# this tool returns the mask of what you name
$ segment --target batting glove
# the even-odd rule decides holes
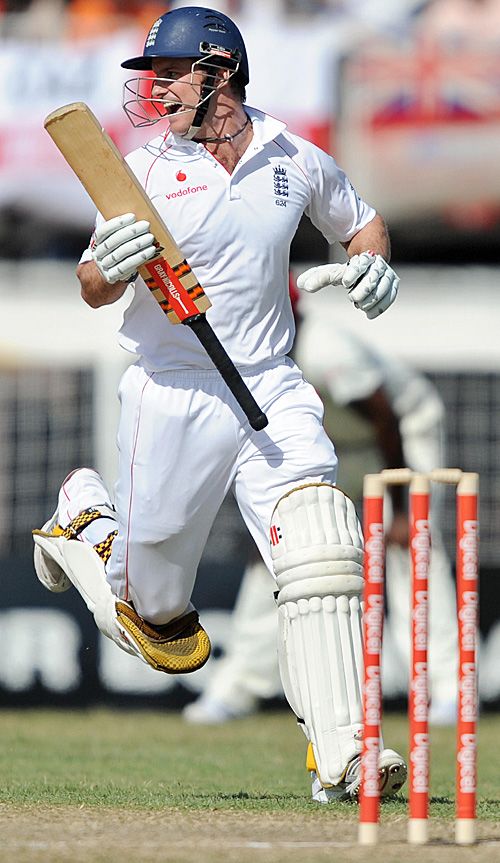
[[[146,221],[137,221],[134,213],[128,213],[103,222],[95,231],[95,247],[92,252],[93,258],[102,276],[110,285],[120,281],[132,281],[141,265],[158,255],[158,248],[155,244],[155,239],[150,230],[150,224]]]
[[[347,264],[329,264],[311,268],[297,277],[297,287],[309,293],[313,293],[329,285],[347,288],[349,298],[355,306],[365,312],[369,319],[375,318],[384,312],[396,299],[399,283],[399,278],[382,256],[376,255],[372,252],[365,252],[352,257]]]
[[[352,257],[347,264],[342,280],[342,284],[348,291],[350,301],[358,308],[365,312],[369,319],[375,318],[384,312],[395,300],[398,292],[399,278],[382,256],[367,251]]]
[[[298,288],[309,293],[314,293],[329,285],[340,287],[344,286],[342,281],[346,268],[346,264],[329,264],[311,268],[299,275],[296,283]]]

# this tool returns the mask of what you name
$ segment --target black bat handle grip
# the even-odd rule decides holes
[[[183,323],[191,328],[203,346],[247,417],[251,427],[255,430],[261,430],[268,425],[268,419],[255,400],[203,313],[186,318]]]

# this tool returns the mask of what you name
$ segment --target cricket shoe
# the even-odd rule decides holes
[[[348,764],[342,780],[338,785],[324,787],[315,771],[310,771],[312,780],[312,797],[313,801],[324,804],[340,801],[357,801],[361,782],[361,755],[356,755]],[[392,797],[401,789],[407,779],[407,766],[403,758],[392,749],[384,749],[379,755],[379,790],[382,798]]]

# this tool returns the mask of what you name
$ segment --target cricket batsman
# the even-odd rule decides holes
[[[35,535],[35,569],[41,582],[52,592],[76,586],[103,633],[156,669],[172,674],[195,670],[207,660],[211,645],[191,601],[198,565],[216,513],[229,490],[234,494],[242,516],[275,580],[279,618],[280,671],[286,696],[308,741],[315,800],[335,801],[356,798],[360,782],[362,645],[363,538],[353,504],[336,485],[337,456],[322,426],[323,404],[289,355],[295,334],[288,288],[289,249],[304,213],[331,244],[341,243],[349,263],[316,267],[299,276],[299,288],[311,292],[325,288],[343,291],[353,306],[373,320],[395,302],[399,279],[389,265],[390,243],[384,220],[358,193],[332,157],[287,130],[285,124],[246,104],[249,65],[243,38],[231,18],[210,9],[190,5],[164,13],[150,28],[142,54],[121,63],[135,74],[124,85],[124,110],[135,125],[158,125],[158,134],[126,158],[213,303],[206,317],[269,421],[265,429],[255,431],[189,327],[171,326],[136,270],[159,253],[149,223],[128,212],[107,221],[98,213],[94,233],[77,269],[83,300],[94,308],[117,301],[132,283],[132,295],[119,335],[120,344],[137,357],[120,382],[119,467],[113,498],[94,469],[78,468],[63,481],[54,515]],[[380,781],[383,795],[394,794],[406,777],[406,764],[395,751],[381,748]]]

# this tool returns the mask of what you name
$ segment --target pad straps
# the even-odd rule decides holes
[[[109,518],[109,514],[105,514],[94,508],[84,510],[71,520],[66,528],[58,524],[52,529],[52,536],[61,536],[69,540],[76,539],[83,530],[96,520],[100,518]]]
[[[97,509],[93,508],[88,508],[80,513],[64,528],[59,524],[54,527],[52,533],[53,536],[60,536],[70,540],[75,539],[92,523],[100,518],[110,518],[109,513],[104,513]],[[107,535],[103,540],[93,546],[96,552],[106,565],[111,555],[112,544],[119,531],[115,530]]]

